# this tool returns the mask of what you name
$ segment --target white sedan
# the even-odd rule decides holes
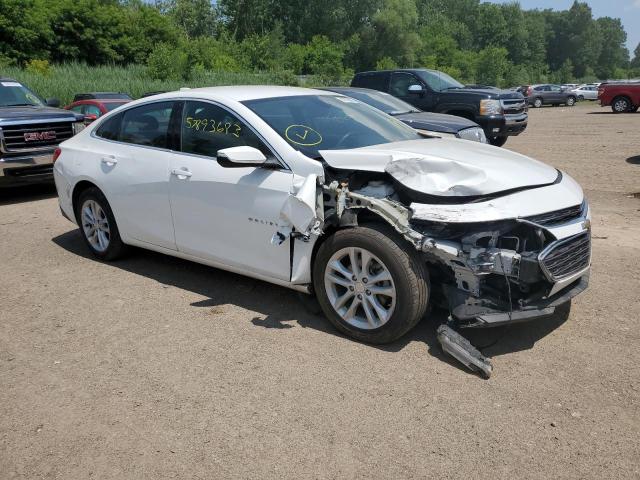
[[[598,87],[593,85],[582,85],[572,90],[572,92],[576,95],[579,100],[598,100]]]
[[[341,331],[357,339],[374,343],[392,342],[408,331],[425,315],[430,302],[447,307],[457,326],[492,326],[545,316],[586,288],[590,264],[590,212],[580,187],[566,174],[522,155],[480,143],[441,138],[426,138],[394,118],[349,97],[326,91],[284,87],[245,86],[206,88],[167,93],[132,102],[109,113],[63,144],[57,152],[54,173],[62,214],[77,224],[89,250],[101,260],[116,260],[130,244],[239,273],[315,295],[328,319]]]

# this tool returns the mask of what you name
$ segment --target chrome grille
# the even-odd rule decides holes
[[[583,215],[584,205],[578,205],[554,211],[528,217],[524,217],[525,220],[544,226],[551,226],[566,223],[579,218]]]
[[[1,131],[2,149],[6,152],[15,152],[44,149],[56,146],[63,141],[73,137],[73,128],[71,122],[49,122],[47,123],[8,125],[2,126]],[[31,137],[31,140],[27,141],[27,137]]]
[[[526,111],[526,104],[525,100],[521,99],[504,99],[506,100],[501,100],[502,106],[505,114],[518,114],[522,113]]]
[[[539,258],[540,263],[543,270],[552,281],[557,281],[587,268],[590,263],[591,248],[590,239],[590,230],[566,239],[554,243],[542,252]]]

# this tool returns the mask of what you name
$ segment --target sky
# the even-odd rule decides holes
[[[627,34],[627,48],[629,49],[631,57],[633,57],[633,51],[640,42],[640,0],[580,0],[585,2],[591,6],[594,17],[598,17],[607,16],[621,19]],[[564,10],[570,8],[574,0],[518,0],[523,9],[535,9],[533,8],[545,9],[550,8],[558,10]],[[514,0],[491,0],[495,3],[508,3]]]

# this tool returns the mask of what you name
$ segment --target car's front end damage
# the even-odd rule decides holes
[[[581,189],[569,176],[549,167],[523,162],[524,177],[530,177],[526,182],[509,175],[509,164],[502,179],[490,174],[498,165],[482,170],[477,164],[419,156],[400,147],[392,152],[367,149],[337,152],[322,152],[326,163],[324,180],[318,188],[322,190],[322,213],[307,223],[306,230],[318,234],[333,229],[353,226],[372,221],[385,221],[405,238],[408,244],[420,252],[428,266],[432,288],[432,299],[450,312],[449,328],[489,327],[531,320],[553,314],[556,307],[567,302],[587,287],[591,260],[590,229],[590,211]],[[455,331],[439,332],[442,341],[450,341]],[[462,348],[463,342],[451,343],[453,350]],[[491,155],[496,148],[486,147],[485,154]],[[309,194],[309,212],[313,204]],[[359,163],[366,156],[367,164]]]
[[[527,320],[552,314],[555,307],[565,302],[585,289],[587,285],[590,265],[590,225],[588,205],[583,201],[577,205],[538,216],[510,218],[486,222],[455,221],[463,218],[464,205],[447,205],[448,215],[431,216],[425,204],[412,204],[409,208],[391,196],[382,196],[389,192],[383,184],[367,185],[359,190],[351,191],[347,184],[334,182],[325,188],[327,208],[325,222],[347,225],[357,222],[358,210],[367,210],[388,222],[424,255],[424,259],[428,263],[433,285],[437,287],[456,324],[462,327],[486,327]],[[379,188],[379,197],[375,198],[374,188]]]

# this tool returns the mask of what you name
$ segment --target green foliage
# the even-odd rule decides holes
[[[149,77],[155,80],[189,80],[191,72],[191,67],[187,53],[166,43],[160,43],[150,54],[147,61],[147,70]]]
[[[376,62],[376,70],[389,70],[398,68],[397,64],[394,60],[389,57],[384,57],[382,58]]]
[[[63,104],[69,104],[76,93],[95,91],[117,91],[126,92],[136,99],[148,91],[172,91],[184,87],[196,87],[243,84],[248,85],[277,85],[297,82],[297,77],[285,72],[270,73],[220,72],[194,69],[189,80],[171,79],[162,80],[149,78],[148,68],[144,65],[116,66],[89,66],[85,64],[72,63],[60,65],[53,65],[47,77],[15,66],[3,68],[2,74],[22,82],[43,97],[55,97],[60,99]],[[326,85],[323,79],[309,75],[304,85],[309,87]]]
[[[181,81],[209,78],[210,73],[275,72],[286,83],[296,83],[295,75],[308,75],[321,84],[348,82],[347,76],[354,70],[403,67],[428,67],[441,70],[466,83],[489,83],[504,87],[522,83],[640,75],[640,45],[631,61],[625,45],[626,34],[619,19],[606,17],[594,19],[588,3],[577,1],[567,10],[523,10],[517,2],[499,4],[477,0],[334,0],[330,2],[311,2],[300,0],[30,0],[0,0],[0,67],[27,66],[29,73],[46,73],[34,60],[50,61],[52,65],[75,61],[91,65],[143,65],[149,77],[158,81]]]
[[[34,59],[27,62],[24,69],[28,72],[45,76],[47,76],[51,73],[50,69],[50,65],[48,60],[40,60]]]

